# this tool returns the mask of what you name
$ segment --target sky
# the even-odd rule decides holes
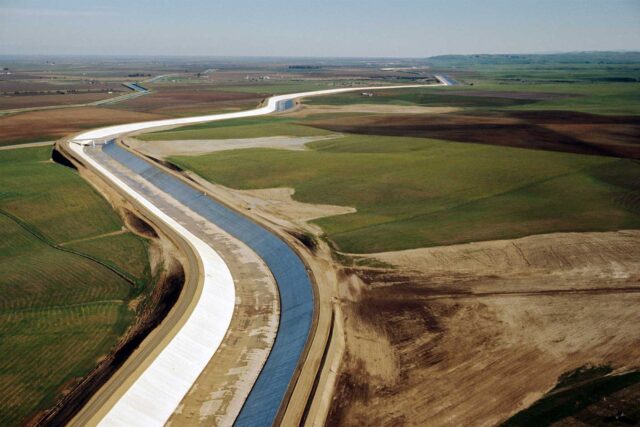
[[[0,54],[54,54],[254,56],[343,57],[425,57],[444,54],[559,52],[594,50],[640,50],[640,0],[307,0],[109,0],[0,0]]]

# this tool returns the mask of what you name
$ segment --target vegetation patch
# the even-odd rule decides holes
[[[405,105],[461,107],[486,108],[494,108],[509,107],[528,104],[539,101],[539,95],[535,95],[516,97],[511,93],[507,92],[502,97],[500,92],[494,92],[490,95],[478,97],[476,92],[469,91],[468,93],[460,90],[454,92],[429,87],[422,88],[370,91],[374,96],[365,96],[357,92],[350,92],[342,94],[313,97],[305,100],[305,104],[312,105],[340,105],[363,104],[382,104]]]
[[[0,216],[0,364],[0,425],[19,425],[35,413],[49,407],[97,365],[98,360],[110,352],[136,317],[136,313],[129,308],[129,303],[144,289],[131,283],[148,283],[150,274],[145,241],[129,233],[122,233],[122,223],[107,203],[71,169],[49,161],[50,146],[0,152],[0,209],[4,214]]]
[[[533,72],[529,69],[513,69],[512,74],[515,78],[511,80],[496,80],[498,71],[494,69],[480,71],[472,86],[431,87],[414,89],[398,89],[373,92],[374,96],[368,97],[356,92],[309,98],[304,102],[311,105],[342,105],[367,103],[405,105],[438,106],[456,106],[482,113],[493,111],[530,110],[572,111],[595,114],[614,115],[640,115],[640,86],[635,82],[613,82],[602,79],[589,81],[581,80],[562,81],[545,72],[544,78],[531,82],[521,81],[527,78],[527,72]],[[591,71],[563,69],[557,72],[556,76],[563,76],[570,79],[582,73]],[[625,68],[624,74],[631,73],[634,77],[640,79],[640,74],[637,66]],[[603,75],[611,70],[600,70]]]
[[[520,237],[544,232],[610,230],[640,227],[640,215],[621,202],[640,190],[640,166],[631,160],[448,142],[428,139],[352,135],[343,138],[309,143],[307,152],[264,149],[235,150],[191,157],[178,157],[170,159],[183,168],[192,170],[211,181],[239,189],[293,187],[298,201],[356,207],[356,213],[315,220],[342,251],[356,253],[376,252],[477,241]]]
[[[208,123],[184,127],[179,129],[146,134],[136,138],[147,141],[170,140],[224,139],[251,138],[277,136],[297,136],[302,137],[329,134],[330,132],[320,129],[304,126],[295,125],[290,119],[275,117],[255,117],[257,118],[239,119]]]
[[[606,375],[611,370],[604,367],[588,367],[566,374],[560,378],[557,386],[544,397],[528,408],[520,412],[505,422],[502,426],[547,426],[571,416],[579,412],[617,392],[640,382],[640,372],[635,371],[617,375]],[[618,413],[611,416],[600,417],[599,423],[619,422],[633,425],[637,423],[639,414],[636,408],[636,413]]]

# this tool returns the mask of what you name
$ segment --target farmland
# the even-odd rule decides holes
[[[605,230],[638,227],[640,222],[637,206],[624,204],[638,191],[636,178],[640,172],[636,164],[627,160],[447,142],[428,139],[350,136],[340,139],[311,143],[312,150],[305,152],[261,149],[230,151],[195,157],[179,157],[172,160],[181,167],[191,170],[214,182],[240,189],[282,187],[291,187],[296,190],[295,197],[298,201],[356,207],[357,213],[320,219],[316,221],[343,252],[375,252],[522,236],[530,234],[557,231]]]
[[[259,103],[262,98],[259,94],[229,91],[221,91],[212,85],[203,84],[181,85],[145,84],[153,93],[116,104],[113,108],[172,116],[186,116],[217,112],[227,110],[252,108]]]
[[[379,115],[321,118],[304,123],[335,132],[345,132],[358,134],[423,137],[455,141],[581,154],[595,154],[638,159],[640,155],[637,139],[640,135],[640,117],[631,115],[618,116],[598,115],[568,111],[551,112],[543,110],[539,111],[496,111],[486,114],[480,114],[476,111],[435,115]]]
[[[555,83],[543,82],[536,84],[498,83],[480,79],[474,86],[420,89],[411,91],[407,90],[400,90],[388,92],[376,92],[374,97],[364,97],[351,93],[313,98],[308,101],[309,105],[344,105],[352,103],[388,103],[400,105],[432,105],[461,106],[476,110],[499,109],[522,110],[554,110],[573,111],[597,114],[640,114],[640,88],[638,84],[630,83]]]
[[[291,136],[321,135],[327,131],[347,134],[345,138],[311,143],[307,152],[258,149],[223,152],[201,156],[173,158],[174,162],[214,182],[240,189],[279,187],[294,187],[296,201],[356,207],[358,213],[315,220],[340,250],[351,252],[373,252],[525,236],[529,234],[564,231],[613,230],[640,226],[636,197],[640,172],[636,163],[623,158],[640,159],[637,143],[640,127],[636,112],[637,85],[622,83],[550,82],[554,75],[547,75],[547,79],[536,84],[498,83],[486,77],[473,86],[375,91],[370,98],[355,92],[308,99],[302,112],[278,117],[242,119],[180,128],[141,136],[144,141],[249,138],[284,135]],[[459,111],[446,114],[402,114],[402,106],[457,107]],[[346,112],[350,105],[388,105],[393,114]],[[579,111],[549,112],[561,104]],[[327,106],[339,108],[331,114],[321,109]]]
[[[448,57],[401,61],[397,64],[326,59],[319,65],[276,60],[248,63],[200,58],[192,61],[56,66],[50,73],[37,63],[0,82],[0,89],[29,85],[35,91],[100,89],[135,80],[152,90],[147,95],[106,106],[29,111],[0,117],[0,144],[5,145],[59,137],[103,125],[253,108],[271,94],[367,85],[433,81],[431,73],[446,73],[464,83],[460,86],[354,92],[306,99],[293,111],[266,116],[206,123],[138,135],[131,147],[173,162],[206,191],[261,223],[265,221],[293,243],[306,245],[311,269],[320,268],[319,283],[332,300],[332,340],[344,345],[344,352],[330,350],[321,375],[335,375],[335,384],[321,391],[331,425],[498,424],[515,415],[511,423],[579,420],[601,421],[617,407],[636,416],[628,402],[637,399],[638,315],[633,303],[638,302],[640,203],[640,93],[637,60],[611,53],[586,63],[583,56]],[[10,396],[0,407],[0,424],[15,424],[52,404],[109,351],[137,317],[134,310],[154,274],[149,264],[150,242],[128,231],[103,199],[70,170],[48,161],[48,148],[0,151],[0,248],[5,291],[0,298],[0,354],[11,354],[0,360],[0,396]],[[61,104],[102,94],[8,95],[1,102],[38,106],[58,98]]]
[[[0,197],[0,246],[1,260],[0,337],[0,382],[4,398],[0,406],[0,425],[15,425],[51,405],[80,378],[95,367],[97,360],[111,350],[134,320],[135,314],[128,306],[131,300],[139,295],[150,278],[146,241],[130,233],[122,233],[122,223],[106,202],[73,171],[48,161],[50,148],[43,147],[2,151],[0,155],[0,179],[2,190]]]
[[[59,78],[47,76],[33,75],[28,74],[22,75],[18,74],[9,79],[0,79],[0,110],[61,105],[79,104],[108,99],[125,93],[129,91],[117,83],[110,83],[102,82],[92,79],[67,78],[63,77]]]
[[[304,137],[329,134],[331,132],[304,126],[299,126],[287,119],[274,117],[257,117],[259,118],[238,119],[187,126],[171,131],[165,131],[146,134],[138,138],[145,141],[172,140],[205,139],[249,138],[260,137],[279,136],[283,135]]]
[[[124,111],[98,107],[81,107],[26,112],[12,115],[0,116],[0,145],[8,145],[38,141],[54,140],[66,135],[88,128],[120,123],[158,119],[164,117],[159,115]]]
[[[512,425],[553,421],[595,423],[625,414],[629,422],[638,416],[631,402],[637,398],[637,332],[629,326],[639,321],[632,303],[637,300],[640,173],[638,143],[640,135],[638,84],[631,65],[608,81],[604,69],[582,67],[559,82],[560,65],[537,71],[529,65],[514,69],[526,82],[507,79],[508,68],[458,71],[471,86],[379,91],[370,96],[355,93],[309,98],[299,110],[272,118],[241,120],[169,130],[141,136],[146,142],[200,139],[213,146],[217,138],[229,150],[197,155],[175,155],[168,160],[213,182],[236,190],[219,190],[242,199],[265,198],[265,204],[295,207],[272,191],[251,189],[292,188],[294,200],[317,206],[355,207],[356,212],[334,209],[305,229],[330,243],[333,259],[348,276],[337,291],[344,329],[345,346],[327,422],[333,425],[385,424],[499,424],[513,416]],[[266,148],[230,147],[234,139],[298,135],[325,131],[343,136],[307,143],[307,151]],[[594,376],[566,385],[575,372],[589,372],[595,366]],[[248,212],[262,208],[262,202],[252,202]]]
[[[326,67],[305,70],[304,66],[291,68],[279,61],[203,59],[187,63],[178,59],[167,59],[162,62],[104,58],[95,62],[80,58],[59,58],[60,62],[44,61],[37,58],[6,58],[0,78],[0,144],[4,145],[49,140],[83,129],[124,122],[151,120],[155,118],[186,116],[253,108],[267,96],[274,94],[389,82],[408,82],[405,75],[392,72],[380,74],[377,69],[354,66],[358,61],[345,67],[341,60],[329,60]],[[98,108],[88,104],[130,93],[123,83],[139,82],[150,91],[143,96],[117,99]],[[431,79],[430,74],[423,74],[420,79]],[[18,113],[15,109],[29,109],[34,111],[22,111]],[[70,105],[78,108],[67,111]],[[48,111],[36,111],[45,107]]]

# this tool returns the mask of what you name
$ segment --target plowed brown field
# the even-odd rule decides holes
[[[54,139],[85,129],[122,123],[159,119],[165,117],[160,115],[117,110],[113,109],[94,107],[81,107],[39,111],[35,111],[0,117],[0,145],[8,145],[14,143],[35,141],[40,138],[41,140]]]
[[[468,114],[412,115],[386,115],[356,116],[329,119],[305,124],[337,132],[376,135],[425,137],[446,140],[585,154],[607,155],[640,159],[640,116],[609,116],[557,111],[521,112]]]

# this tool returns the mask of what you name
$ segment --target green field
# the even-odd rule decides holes
[[[297,200],[313,203],[326,203],[357,207],[358,213],[321,219],[316,221],[341,250],[349,252],[372,252],[514,237],[546,232],[611,230],[640,227],[640,212],[637,200],[640,189],[640,167],[631,160],[468,144],[420,138],[348,135],[344,138],[308,144],[314,150],[299,152],[259,149],[223,152],[202,156],[173,158],[174,162],[211,180],[235,188],[295,187]],[[510,117],[512,110],[561,110],[616,115],[640,115],[640,85],[635,81],[639,77],[637,63],[570,64],[549,62],[577,59],[552,56],[538,62],[483,63],[472,69],[457,65],[447,71],[469,76],[474,85],[377,91],[373,97],[364,97],[357,92],[305,99],[308,105],[344,105],[370,103],[414,106],[454,106],[462,109],[467,124],[473,124],[473,117]],[[262,117],[193,126],[142,136],[147,140],[247,138],[282,135],[315,135],[322,131],[303,125],[311,121],[330,118],[313,115],[302,118]],[[599,56],[598,61],[620,61],[620,55]],[[521,79],[509,79],[510,72]]]
[[[126,233],[114,235],[106,235],[102,237],[97,237],[70,243],[64,246],[96,257],[127,272],[133,278],[141,278],[145,281],[149,279],[150,275],[146,242],[141,238],[127,231]]]
[[[342,251],[358,253],[386,251],[475,241],[517,237],[539,233],[563,231],[612,230],[640,227],[640,208],[637,197],[640,186],[640,167],[633,161],[610,158],[448,142],[425,139],[372,136],[349,136],[339,139],[310,143],[311,150],[306,152],[265,149],[227,151],[201,156],[172,158],[175,163],[214,182],[240,189],[279,187],[294,187],[296,200],[356,207],[357,213],[326,218],[316,221]]]
[[[343,105],[369,103],[403,105],[440,106],[451,106],[474,110],[566,110],[597,114],[619,114],[640,115],[640,83],[553,83],[545,82],[537,84],[499,83],[484,79],[473,86],[453,87],[438,87],[418,89],[400,89],[377,91],[373,97],[364,97],[356,92],[310,98],[304,101],[310,105]],[[561,98],[544,100],[524,99],[514,99],[509,97],[512,92],[537,93],[545,93],[565,96]],[[498,92],[494,96],[488,97],[471,96],[482,91]],[[502,91],[505,96],[499,96]]]
[[[0,425],[17,425],[35,412],[53,404],[56,398],[74,379],[82,376],[94,367],[98,359],[112,348],[133,320],[135,313],[127,306],[142,290],[142,285],[150,282],[146,241],[130,233],[110,234],[121,230],[122,223],[107,203],[73,171],[49,161],[50,147],[0,151],[0,336]],[[131,279],[134,285],[115,273],[112,268]]]
[[[174,130],[151,133],[138,136],[137,138],[147,141],[168,140],[216,139],[225,139],[246,138],[280,136],[284,135],[304,137],[329,134],[330,132],[323,130],[304,126],[300,126],[293,124],[291,119],[276,117],[256,117],[254,118],[238,119],[187,126]]]
[[[536,101],[523,99],[513,99],[497,97],[479,97],[447,94],[448,89],[439,87],[424,87],[426,88],[396,89],[374,91],[373,97],[363,96],[358,92],[350,92],[339,94],[305,98],[305,104],[312,105],[340,105],[363,104],[384,104],[414,106],[447,106],[463,108],[499,108],[523,105],[532,103]],[[457,87],[457,91],[463,90]]]

